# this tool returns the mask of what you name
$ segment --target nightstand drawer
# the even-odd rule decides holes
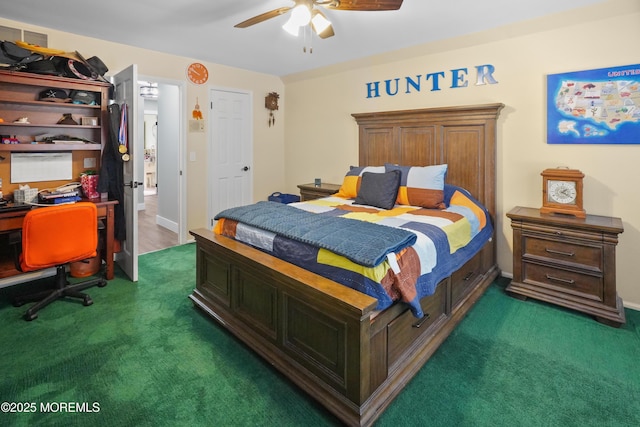
[[[602,301],[603,297],[603,281],[602,276],[595,276],[552,267],[524,262],[522,267],[523,283],[532,284],[539,288],[543,288],[597,301]]]
[[[591,271],[600,273],[602,271],[603,257],[603,251],[602,246],[592,246],[560,241],[527,236],[523,236],[523,257],[571,265]]]
[[[531,224],[523,223],[521,227],[524,233],[532,233],[536,235],[541,235],[547,238],[564,239],[571,239],[590,240],[596,242],[602,242],[603,233],[601,232],[589,230],[576,230],[564,228],[556,226],[551,226],[539,224]]]

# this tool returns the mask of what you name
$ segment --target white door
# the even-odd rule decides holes
[[[213,89],[211,93],[210,160],[209,158],[210,169],[209,224],[213,226],[213,217],[223,209],[253,203],[252,184],[252,123],[251,94],[235,91]]]
[[[122,245],[122,251],[117,255],[116,260],[123,270],[132,281],[138,281],[138,217],[137,202],[140,197],[138,193],[143,191],[144,183],[136,181],[135,177],[139,176],[136,159],[138,155],[136,148],[140,136],[137,132],[137,118],[139,114],[138,89],[137,65],[134,64],[114,76],[113,81],[115,88],[115,102],[121,105],[127,104],[128,113],[127,130],[129,161],[123,162],[124,202],[124,207],[126,230],[126,238]]]

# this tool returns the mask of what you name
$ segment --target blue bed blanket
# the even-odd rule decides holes
[[[265,201],[261,201],[254,204],[227,209],[216,215],[215,219],[224,218],[234,220],[275,233],[300,242],[309,244],[329,250],[358,264],[370,267],[375,267],[385,260],[388,254],[397,252],[415,243],[417,238],[416,234],[406,230],[345,218],[314,214],[285,204]]]

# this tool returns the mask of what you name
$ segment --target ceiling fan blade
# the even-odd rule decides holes
[[[281,15],[291,10],[291,7],[283,7],[281,8],[275,9],[253,17],[235,25],[234,28],[245,28],[262,22],[267,20]]]
[[[378,11],[399,10],[404,0],[340,0],[337,6],[330,4],[324,6],[329,9],[340,10],[363,11]]]
[[[320,38],[325,39],[331,37],[335,35],[331,24],[326,17],[321,11],[317,9],[313,9],[312,14],[312,19],[310,24],[314,31]],[[320,15],[328,25],[325,29],[319,28],[314,24],[314,20],[316,15]]]

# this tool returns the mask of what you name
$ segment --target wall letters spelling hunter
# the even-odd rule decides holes
[[[422,75],[418,74],[413,78],[408,76],[404,78],[404,84],[400,85],[401,78],[390,79],[384,81],[383,94],[390,96],[395,96],[402,90],[405,94],[421,91]],[[498,82],[493,76],[495,69],[493,65],[489,64],[476,66],[476,86],[488,84],[497,84]],[[458,88],[467,87],[469,83],[467,79],[468,72],[467,68],[451,69],[450,72],[451,83],[450,88]],[[429,91],[437,91],[441,90],[441,84],[446,75],[444,71],[429,73],[424,75],[424,84],[431,83]],[[367,98],[376,98],[381,96],[381,81],[366,83],[367,91]]]

